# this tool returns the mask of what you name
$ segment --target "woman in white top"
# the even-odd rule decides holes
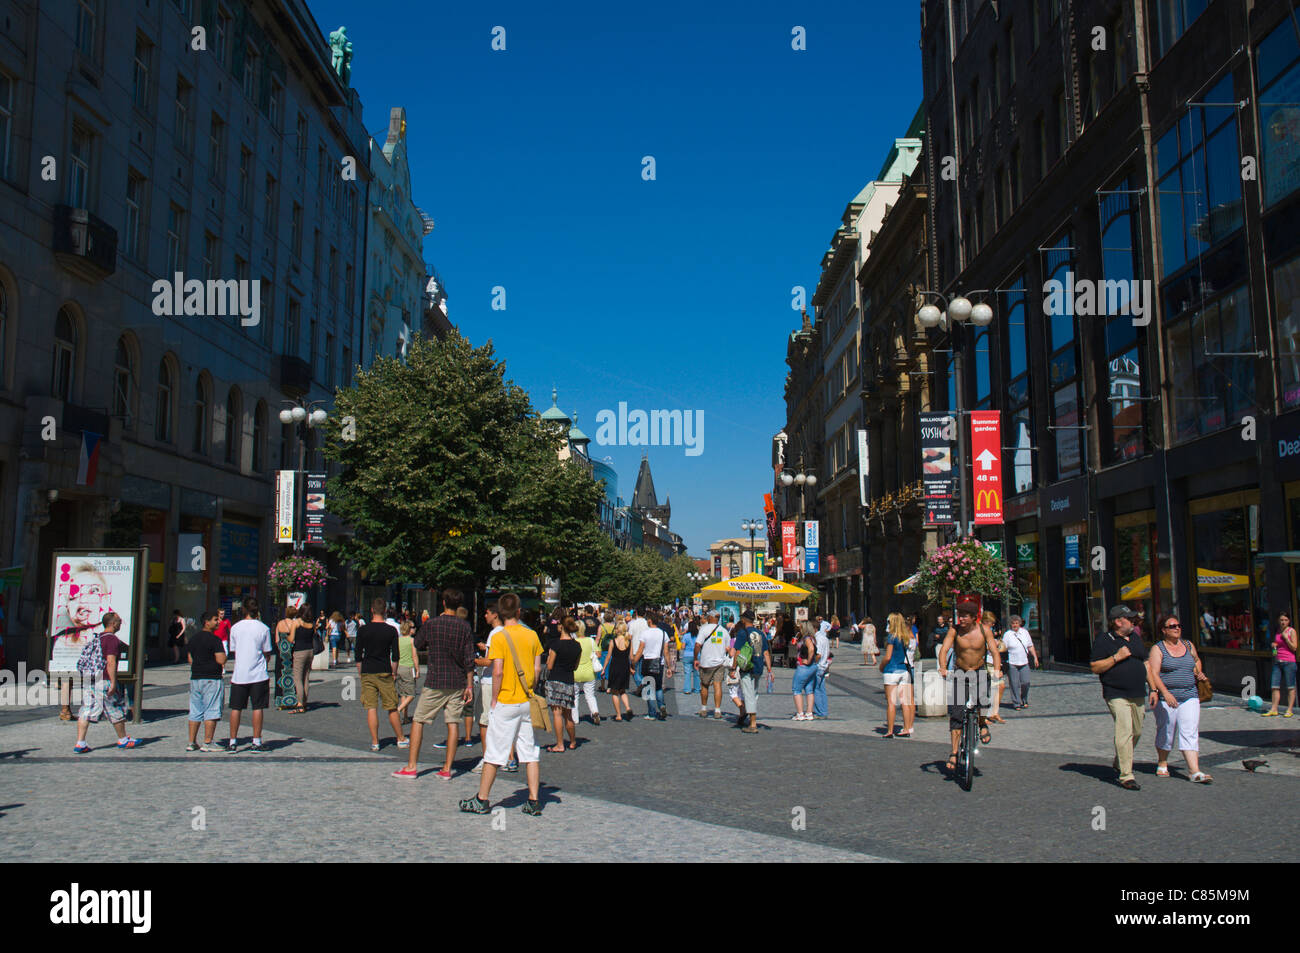
[[[1012,711],[1018,711],[1028,707],[1029,673],[1029,664],[1031,657],[1035,668],[1039,666],[1039,662],[1030,632],[1024,628],[1022,618],[1014,614],[1011,618],[1011,628],[1004,633],[1003,639],[1008,655],[1008,674],[1010,686]]]
[[[864,660],[863,665],[874,665],[879,651],[876,639],[876,628],[870,616],[866,616],[862,624],[862,652]]]

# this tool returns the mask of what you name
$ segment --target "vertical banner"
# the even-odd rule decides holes
[[[819,521],[813,520],[805,520],[804,528],[805,572],[810,573],[819,573]]]
[[[766,526],[767,552],[774,556],[779,550],[778,516],[770,493],[764,495],[764,507]]]
[[[868,434],[866,430],[860,428],[857,432],[858,454],[858,465],[860,489],[860,505],[865,508],[869,503],[870,494]]]
[[[1065,568],[1068,570],[1081,570],[1080,549],[1080,536],[1076,534],[1065,535]]]
[[[972,478],[975,524],[1004,524],[1003,507],[1000,420],[1000,410],[971,411],[971,442]]]
[[[276,507],[277,519],[277,543],[293,543],[295,534],[295,471],[279,470],[277,482],[277,503]]]
[[[324,530],[325,510],[325,489],[326,473],[307,473],[305,477],[305,542],[309,544],[325,544]]]
[[[758,553],[753,554],[754,568],[754,572],[760,575],[765,575],[766,571],[766,554]]]
[[[795,572],[799,570],[797,551],[796,526],[795,521],[783,521],[781,525],[782,535],[782,554],[785,571]]]
[[[954,469],[956,421],[952,413],[926,412],[919,415],[920,427],[925,513],[924,522],[928,525],[955,523],[954,500],[956,487]]]

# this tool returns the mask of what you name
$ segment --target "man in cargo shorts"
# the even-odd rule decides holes
[[[707,615],[707,624],[701,627],[696,637],[695,666],[699,671],[700,683],[700,702],[699,717],[706,717],[709,688],[713,686],[714,703],[713,718],[722,719],[722,696],[723,684],[727,676],[730,636],[726,629],[718,624],[719,618],[717,610],[711,610]]]
[[[399,630],[387,622],[384,615],[386,604],[381,596],[372,601],[372,620],[359,629],[356,657],[361,686],[361,703],[367,714],[367,723],[371,739],[370,750],[377,753],[380,749],[378,734],[378,707],[381,703],[388,715],[399,748],[407,748],[410,742],[405,738],[397,713],[398,701],[395,686],[395,676],[400,658]]]

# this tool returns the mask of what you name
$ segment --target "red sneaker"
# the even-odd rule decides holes
[[[407,768],[403,768],[390,773],[393,778],[414,779],[418,777],[418,771]]]

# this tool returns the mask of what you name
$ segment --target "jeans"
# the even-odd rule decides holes
[[[815,716],[824,718],[828,716],[828,701],[825,688],[827,672],[818,665],[814,683],[814,707],[813,712]]]
[[[1017,708],[1027,703],[1028,691],[1030,686],[1029,671],[1029,665],[1007,665],[1012,705]]]
[[[683,674],[683,693],[690,694],[694,693],[697,694],[701,688],[699,676],[699,671],[694,667],[694,657],[683,657],[681,663]]]
[[[657,715],[660,710],[666,711],[664,692],[663,688],[664,670],[661,663],[657,669],[651,669],[641,681],[643,683],[648,683],[653,686],[647,699],[648,715]]]
[[[632,678],[635,692],[639,694],[641,689],[642,675],[642,661],[638,661],[632,672]]]

